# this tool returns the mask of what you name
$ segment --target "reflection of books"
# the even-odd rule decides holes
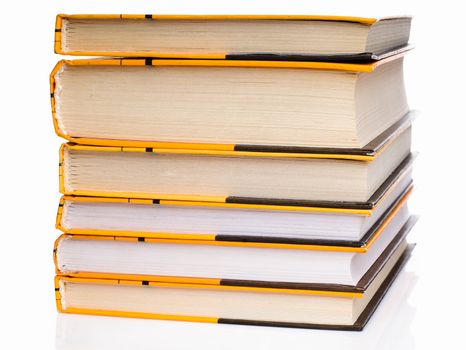
[[[372,322],[369,322],[361,335],[365,335],[359,339],[354,337],[362,342],[354,341],[351,345],[356,349],[360,345],[360,349],[386,350],[399,349],[410,349],[414,348],[414,339],[411,333],[411,329],[410,325],[414,318],[416,309],[408,303],[408,299],[414,287],[417,278],[413,272],[402,271],[385,297],[372,317]]]
[[[222,327],[208,324],[155,321],[109,317],[94,317],[82,315],[59,314],[57,319],[56,350],[92,349],[153,349],[157,344],[166,349],[185,349],[187,343],[193,348],[214,349],[228,349],[249,348],[258,344],[265,348],[272,345],[289,349],[302,348],[302,344],[325,345],[325,349],[346,349],[350,350],[373,349],[383,350],[402,348],[398,345],[403,344],[403,348],[412,348],[405,345],[414,343],[410,327],[416,310],[406,302],[415,283],[414,273],[402,270],[376,311],[371,321],[362,332],[342,332],[314,331],[310,333],[304,330],[260,327],[250,327],[236,326]]]

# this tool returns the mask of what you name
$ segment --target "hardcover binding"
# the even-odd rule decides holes
[[[406,202],[413,190],[412,180],[399,196],[381,216],[359,241],[352,241],[321,239],[311,239],[278,237],[256,236],[232,235],[226,235],[210,233],[200,234],[152,232],[109,230],[100,230],[91,228],[81,229],[67,229],[61,225],[65,198],[62,198],[58,207],[56,221],[56,228],[66,234],[117,237],[117,236],[132,237],[136,238],[141,241],[145,241],[150,238],[190,240],[209,240],[231,242],[266,243],[279,244],[313,245],[326,246],[336,246],[367,249],[367,248],[384,227],[398,211],[402,205]],[[78,197],[80,200],[85,199],[85,201],[95,202],[96,197]],[[72,196],[66,196],[68,200],[74,200]],[[250,209],[254,209],[256,206],[250,205]],[[177,201],[170,201],[171,205]],[[147,204],[145,201],[138,204]],[[99,202],[105,202],[106,199]]]
[[[140,147],[150,149],[177,149],[232,152],[244,155],[296,156],[316,158],[348,159],[369,161],[374,159],[378,151],[388,142],[409,126],[414,117],[414,112],[409,112],[391,127],[361,149],[351,148],[297,147],[237,144],[207,144],[128,140],[98,139],[75,137],[65,134],[61,129],[56,114],[55,90],[56,86],[55,75],[64,65],[119,66],[189,66],[258,67],[288,68],[307,69],[319,69],[340,70],[352,72],[371,72],[381,65],[404,56],[406,50],[372,63],[349,63],[282,61],[263,61],[257,60],[253,61],[235,60],[180,60],[145,58],[63,60],[57,63],[50,76],[50,91],[52,115],[55,130],[58,136],[77,144],[115,147]]]
[[[226,203],[258,204],[263,205],[280,205],[295,206],[312,207],[335,208],[367,209],[372,209],[382,200],[394,183],[396,183],[411,167],[416,155],[412,153],[402,161],[402,162],[390,175],[385,181],[366,202],[338,201],[325,201],[281,199],[258,198],[248,197],[240,197],[230,196],[225,199]]]
[[[374,238],[385,224],[390,221],[392,217],[396,214],[402,205],[406,202],[412,191],[412,180],[409,186],[405,188],[403,192],[395,201],[381,216],[377,221],[359,241],[347,241],[323,239],[287,238],[260,236],[228,235],[216,234],[214,240],[221,241],[246,242],[254,242],[294,244],[300,244],[304,245],[309,244],[327,246],[340,246],[360,248],[367,248]]]
[[[240,144],[234,145],[234,151],[241,152],[253,152],[276,153],[305,154],[313,154],[328,155],[330,159],[334,155],[359,156],[373,157],[377,156],[378,152],[395,140],[398,135],[399,135],[409,127],[415,118],[416,112],[414,111],[410,111],[402,118],[371,141],[366,145],[360,149],[350,148],[298,147],[294,146],[282,146],[250,145]]]
[[[105,14],[99,15],[79,14],[75,15],[59,14],[56,18],[55,29],[54,50],[57,54],[81,56],[146,57],[169,58],[209,59],[211,60],[240,59],[245,59],[250,55],[243,57],[242,53],[214,53],[200,54],[196,53],[176,54],[172,54],[161,52],[150,51],[130,52],[64,51],[62,45],[62,37],[63,21],[69,19],[98,19],[103,20],[107,19],[120,20],[195,20],[262,20],[303,21],[327,21],[357,23],[368,26],[372,25],[380,21],[403,18],[412,18],[409,16],[398,16],[378,18],[369,18],[349,16],[296,15],[168,15],[146,14]],[[357,63],[383,59],[384,55],[380,56],[374,53],[330,55],[283,55],[285,56],[264,54],[269,57],[265,58],[260,53],[257,57],[260,59],[275,60],[273,59],[282,60],[288,57],[288,60],[311,60],[327,62],[352,62]],[[340,58],[335,60],[332,56]],[[255,57],[255,53],[250,56]]]
[[[398,48],[393,48],[388,51],[379,53],[368,52],[348,54],[328,54],[324,55],[320,54],[319,55],[305,54],[284,54],[262,53],[232,53],[224,55],[226,60],[232,60],[273,61],[293,61],[316,62],[352,63],[368,63],[373,61],[377,61],[412,50],[413,46],[409,45],[405,45]]]
[[[366,290],[389,259],[393,253],[407,236],[417,222],[418,217],[414,216],[411,216],[402,227],[399,232],[393,239],[366,273],[361,278],[355,286],[349,285],[323,283],[319,284],[315,283],[300,283],[278,282],[256,281],[225,279],[220,280],[220,285],[241,286],[247,286],[265,288],[305,289],[313,290],[341,292],[362,293]]]
[[[70,144],[63,144],[60,151],[59,172],[59,185],[60,193],[67,195],[92,196],[105,197],[151,199],[156,201],[159,200],[175,200],[228,203],[233,204],[262,205],[279,206],[300,207],[304,207],[367,210],[373,209],[388,193],[392,186],[396,183],[410,170],[416,156],[416,154],[412,153],[406,157],[369,199],[368,201],[363,202],[341,201],[328,201],[281,199],[228,196],[216,196],[160,194],[133,193],[119,192],[104,192],[81,190],[79,191],[67,192],[64,185],[65,181],[64,176],[64,156],[65,148],[95,151],[105,151],[140,152],[145,150],[135,148],[113,147],[85,146]],[[159,153],[172,153],[211,154],[195,150],[155,150],[151,149],[150,152]]]

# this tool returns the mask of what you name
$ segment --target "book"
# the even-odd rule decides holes
[[[363,291],[339,291],[320,289],[290,289],[279,287],[230,286],[217,283],[192,283],[176,281],[172,282],[165,280],[107,279],[57,276],[55,287],[58,311],[66,313],[72,313],[174,320],[253,325],[291,327],[349,330],[362,330],[389,287],[409,257],[413,247],[403,240]]]
[[[390,181],[413,161],[414,156],[410,155],[410,127],[382,149],[372,161],[359,161],[340,159],[285,156],[276,156],[270,153],[225,153],[217,151],[182,150],[87,146],[68,144],[62,145],[60,167],[60,190],[62,194],[93,196],[218,202],[315,206],[367,206],[372,196],[378,193],[388,186]]]
[[[364,247],[399,205],[405,202],[412,191],[411,167],[407,167],[389,187],[372,208],[330,207],[314,207],[205,202],[102,197],[91,197],[66,195],[61,198],[57,214],[56,227],[63,232],[71,234],[182,239],[193,239],[227,241],[240,241],[281,243],[334,244]]]
[[[220,60],[118,59],[60,61],[51,74],[51,102],[56,131],[61,136],[73,142],[92,145],[211,149],[222,150],[244,149],[251,150],[275,149],[284,152],[309,152],[317,148],[361,149],[403,118],[409,112],[403,80],[403,53],[371,63],[353,64],[321,62],[288,62]]]
[[[412,225],[413,219],[409,220],[409,211],[405,202],[389,217],[364,247],[341,246],[336,242],[331,245],[285,244],[227,241],[146,238],[116,236],[63,235],[56,241],[55,254],[57,270],[60,274],[93,277],[103,274],[156,276],[246,281],[256,283],[299,284],[324,284],[356,286],[360,280],[380,256],[389,247],[391,242],[398,242],[404,238]],[[405,225],[409,229],[402,229]]]
[[[290,59],[350,61],[364,61],[375,59],[389,51],[405,46],[409,40],[411,17],[405,16],[378,18],[368,18],[344,16],[234,15],[158,15],[154,14],[136,15],[125,14],[105,15],[70,15],[62,14],[57,16],[55,34],[55,52],[68,55],[103,56],[133,56],[223,59],[261,58],[270,60],[275,59]]]
[[[177,322],[176,326],[170,322],[148,322],[142,319],[128,319],[121,317],[96,317],[84,315],[75,315],[67,313],[59,313],[57,317],[57,335],[56,344],[57,350],[73,350],[77,349],[100,350],[107,347],[124,349],[136,346],[140,350],[153,350],[153,343],[170,344],[175,348],[183,348],[187,342],[194,348],[216,349],[223,344],[228,344],[232,347],[244,347],[250,345],[250,337],[244,337],[244,332],[256,336],[261,345],[272,345],[278,347],[288,347],[291,340],[298,344],[305,343],[311,335],[313,342],[320,344],[326,344],[326,350],[353,349],[369,349],[376,344],[382,346],[379,350],[410,348],[414,347],[415,340],[412,334],[411,324],[416,314],[416,308],[412,306],[409,300],[417,280],[415,273],[405,267],[400,271],[368,323],[364,328],[364,336],[360,337],[356,333],[349,337],[347,333],[325,332],[289,332],[284,336],[282,332],[271,332],[264,328],[255,329],[240,327],[217,327],[214,332],[211,327],[198,324]],[[180,331],[184,337],[179,337]],[[267,337],[260,337],[266,333]]]

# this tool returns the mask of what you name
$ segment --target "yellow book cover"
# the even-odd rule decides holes
[[[345,160],[322,159],[317,162],[311,159],[305,163],[299,161],[301,157],[291,157],[283,162],[286,157],[273,157],[268,153],[243,157],[241,153],[215,151],[168,149],[151,149],[128,147],[83,146],[69,143],[62,145],[60,152],[59,173],[59,188],[61,193],[67,195],[126,198],[149,200],[170,200],[194,202],[226,203],[305,207],[358,209],[370,209],[375,207],[396,183],[411,171],[415,155],[404,152],[399,159],[392,157],[389,164],[381,157],[378,163],[392,166],[388,175],[380,179],[378,184],[364,199],[352,199],[356,196],[334,199],[314,199],[310,195],[306,198],[290,198],[286,193],[275,198],[262,196],[262,192],[254,190],[250,195],[244,195],[243,187],[254,180],[247,170],[239,170],[240,182],[231,186],[232,181],[224,178],[229,175],[220,175],[223,168],[218,168],[219,162],[236,162],[236,169],[252,164],[248,158],[259,157],[257,161],[270,167],[286,163],[290,168],[294,163],[298,167],[311,167],[325,166],[324,171],[330,166],[335,165],[345,167],[347,176],[355,165],[357,172],[363,167],[367,167],[370,162],[352,162]],[[148,165],[156,165],[163,160],[164,169],[171,172],[168,185],[163,185],[164,177],[160,179],[153,185],[154,175],[146,180]],[[301,172],[290,173],[288,177],[273,181],[275,187],[282,183],[287,186],[293,185],[297,188],[302,188],[301,192],[308,189],[298,183],[290,182],[290,174],[297,181],[302,177]],[[120,174],[121,168],[108,170],[108,160],[116,157],[116,161],[124,161],[128,169]],[[213,191],[206,188],[198,189],[196,179],[200,175],[192,175],[197,171],[202,171],[205,184],[216,186]],[[183,188],[173,187],[173,180],[183,179],[184,183]],[[138,169],[139,164],[144,164],[146,170],[145,178]],[[82,173],[78,165],[86,161],[86,173]],[[128,185],[135,183],[132,179],[139,178],[140,184],[136,187]],[[191,167],[189,171],[184,170],[190,163],[195,161],[195,168]],[[106,173],[107,181],[100,182],[101,175]],[[333,174],[328,174],[324,180],[328,182]],[[276,179],[275,173],[270,173],[269,177]],[[234,186],[240,190],[227,190]],[[200,168],[199,161],[206,162]],[[172,164],[180,164],[177,168],[173,168]],[[321,181],[317,175],[313,181]],[[159,171],[161,165],[151,172]],[[231,181],[226,185],[222,184],[226,181]],[[120,175],[114,180],[116,173]],[[193,185],[185,186],[193,181]],[[264,181],[263,175],[259,181]],[[221,191],[215,190],[219,186]],[[380,152],[382,157],[385,152]],[[176,169],[181,167],[181,172]],[[165,176],[163,171],[160,176]]]
[[[72,15],[60,14],[56,17],[55,36],[55,52],[64,55],[110,56],[209,59],[243,59],[251,58],[284,60],[365,61],[379,59],[388,53],[408,44],[411,20],[410,16],[398,16],[379,18],[369,18],[349,16],[302,15],[169,15],[147,14],[76,14]],[[392,35],[387,39],[388,32]]]
[[[369,160],[393,138],[409,126],[414,114],[409,112],[403,93],[403,87],[399,85],[388,103],[386,91],[381,102],[372,94],[369,99],[361,99],[361,103],[370,103],[374,112],[366,118],[380,118],[369,123],[375,127],[362,135],[357,126],[335,112],[328,112],[327,100],[320,101],[310,95],[303,100],[293,95],[276,101],[285,104],[278,109],[286,109],[276,115],[274,111],[265,113],[264,97],[270,95],[277,94],[276,88],[287,90],[278,93],[282,94],[304,88],[296,82],[298,77],[306,77],[299,71],[304,70],[310,72],[324,71],[336,80],[331,87],[322,86],[328,99],[339,89],[350,89],[350,94],[357,94],[355,90],[360,84],[352,81],[367,74],[377,79],[378,75],[390,74],[391,78],[383,79],[382,85],[394,86],[402,84],[400,66],[404,52],[385,59],[368,63],[313,62],[295,61],[207,60],[185,60],[144,58],[61,60],[53,70],[50,77],[51,107],[55,131],[59,136],[77,144],[124,147],[140,147],[158,149],[180,149],[234,152],[243,155],[267,154],[274,156],[320,157]],[[120,72],[126,74],[131,82],[111,89],[96,85],[103,84]],[[109,104],[100,102],[115,98],[115,93],[124,94],[119,98],[122,108],[130,109],[120,117],[118,110],[108,111]],[[180,111],[171,115],[165,105],[168,84],[174,89],[171,99],[178,99],[179,103],[171,104],[171,110],[179,105]],[[199,81],[185,87],[177,78],[178,73],[196,76]],[[239,69],[246,77],[237,81],[224,76],[232,69]],[[263,75],[268,82],[255,87],[245,79],[252,76],[258,78]],[[240,93],[247,95],[236,102],[243,108],[228,107],[228,100]],[[221,101],[222,107],[212,106],[212,100],[205,101],[205,94],[218,96],[211,98]],[[229,97],[224,97],[224,86],[211,91],[209,87],[213,83],[232,87],[225,90]],[[145,84],[151,84],[138,92],[125,92],[129,86],[141,87]],[[380,106],[390,103],[389,115],[375,107],[374,103]],[[316,77],[307,77],[325,84],[326,79],[318,73]],[[74,87],[83,85],[76,80],[85,79],[86,86],[76,91]],[[149,106],[147,101],[154,101],[155,96],[163,99]],[[333,97],[339,101],[346,101],[345,95]],[[312,109],[301,107],[303,103],[312,103]],[[282,68],[288,77],[274,72]],[[149,82],[145,73],[156,74]],[[350,104],[348,114],[354,114],[354,107]],[[376,93],[383,88],[372,86],[372,90]],[[323,108],[322,113],[312,112],[316,108]],[[146,93],[149,89],[154,96],[149,98]],[[127,114],[133,115],[128,125]],[[189,106],[181,107],[181,102],[187,102]],[[348,73],[333,76],[332,72]],[[144,78],[144,82],[139,82],[140,73]],[[106,90],[110,95],[100,96]],[[287,107],[288,99],[293,104]],[[314,127],[321,124],[317,132]],[[148,66],[156,68],[147,71]],[[385,73],[379,73],[379,66]],[[250,100],[251,106],[244,104]],[[206,67],[213,69],[205,72]],[[231,95],[231,89],[237,92]]]

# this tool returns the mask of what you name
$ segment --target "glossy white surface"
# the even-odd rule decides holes
[[[466,51],[463,44],[464,12],[459,1],[428,2],[395,0],[383,2],[367,1],[259,1],[155,0],[151,2],[139,0],[82,0],[78,2],[17,0],[2,2],[0,28],[2,34],[0,62],[2,90],[0,107],[2,124],[0,131],[2,189],[1,193],[0,314],[1,334],[0,349],[55,349],[81,349],[142,348],[146,347],[169,349],[188,348],[252,348],[259,349],[308,348],[325,349],[334,347],[364,349],[402,349],[461,348],[464,344],[464,320],[457,318],[466,312],[464,293],[464,255],[466,240],[464,224],[464,136],[466,128],[464,86],[466,75],[462,66]],[[422,111],[413,128],[414,149],[421,152],[415,164],[415,192],[410,204],[411,211],[422,216],[409,240],[419,242],[407,270],[415,273],[417,280],[406,303],[400,301],[400,310],[393,316],[378,311],[364,332],[356,333],[214,325],[74,316],[60,316],[56,333],[57,314],[54,307],[52,246],[58,233],[54,228],[58,198],[58,148],[61,141],[54,135],[50,110],[48,74],[59,57],[53,54],[53,35],[55,15],[59,13],[303,13],[374,15],[409,13],[415,15],[411,37],[417,48],[406,57],[406,75],[407,93],[411,107]],[[109,335],[106,342],[99,343],[99,337],[106,331]],[[384,309],[391,313],[393,308],[390,304]],[[61,331],[62,327],[72,328],[66,332]]]

